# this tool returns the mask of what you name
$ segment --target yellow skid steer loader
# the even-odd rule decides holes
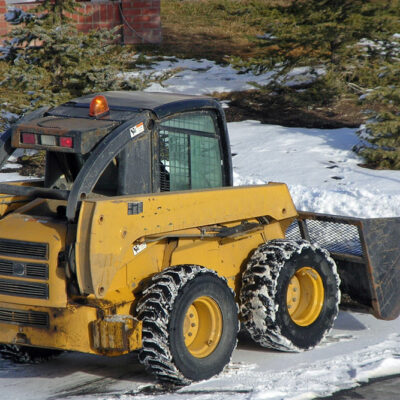
[[[301,351],[315,347],[331,328],[337,315],[341,289],[351,303],[385,320],[399,316],[399,220],[359,220],[297,212],[285,184],[277,183],[248,187],[232,187],[232,165],[228,133],[222,107],[212,98],[161,93],[125,92],[107,92],[75,99],[52,109],[40,109],[27,116],[1,136],[0,165],[18,148],[42,150],[47,154],[44,179],[0,184],[0,341],[2,355],[19,361],[48,356],[66,350],[111,356],[116,356],[139,350],[139,360],[160,380],[180,384],[206,379],[220,372],[229,361],[236,344],[240,324],[260,345],[286,351]]]

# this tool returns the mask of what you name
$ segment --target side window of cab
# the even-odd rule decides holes
[[[215,115],[209,111],[183,113],[161,121],[158,131],[159,173],[160,191],[173,191],[195,189],[211,188],[223,186],[223,167],[221,145],[221,140]]]

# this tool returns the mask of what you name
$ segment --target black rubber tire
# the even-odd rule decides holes
[[[326,251],[318,246],[302,240],[301,241],[283,240],[274,240],[260,246],[252,256],[243,275],[240,297],[242,322],[254,341],[263,346],[279,350],[296,352],[310,349],[316,346],[330,330],[339,311],[340,293],[339,286],[340,282],[335,263]],[[289,315],[286,299],[286,295],[289,282],[297,270],[307,266],[314,268],[320,275],[324,288],[324,299],[322,308],[316,320],[308,326],[301,326],[296,324]]]
[[[212,271],[202,267],[193,265],[183,265],[169,268],[154,277],[150,286],[144,291],[144,295],[139,301],[137,307],[138,318],[143,322],[142,335],[142,342],[143,346],[139,354],[139,360],[145,365],[146,369],[156,376],[159,380],[179,385],[184,385],[194,381],[207,379],[219,373],[229,362],[233,351],[236,346],[239,327],[238,311],[233,292],[228,286],[225,280]],[[188,350],[185,344],[183,334],[183,324],[187,309],[194,300],[203,296],[208,296],[216,302],[222,314],[222,335],[216,348],[211,354],[203,358],[196,358]]]
[[[59,355],[64,351],[58,350],[31,347],[27,346],[20,346],[12,344],[2,344],[0,347],[0,354],[1,358],[5,359],[10,360],[15,363],[22,364],[35,364],[45,362],[54,358]]]

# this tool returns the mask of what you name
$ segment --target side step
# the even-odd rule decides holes
[[[400,314],[400,218],[376,218],[364,219],[306,212],[299,212],[299,217],[287,230],[286,235],[287,239],[305,239],[319,245],[329,251],[336,263],[341,280],[341,287],[342,293],[349,296],[353,302],[379,319],[390,320],[397,318]]]

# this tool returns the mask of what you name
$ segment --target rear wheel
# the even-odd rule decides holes
[[[152,283],[145,291],[143,297],[137,305],[138,317],[143,323],[143,347],[140,353],[139,358],[149,371],[156,375],[160,380],[180,384],[187,384],[191,382],[209,378],[221,371],[229,361],[237,341],[238,323],[237,308],[233,293],[224,280],[215,273],[199,266],[191,265],[183,265],[167,269],[153,278]]]
[[[275,240],[259,247],[252,256],[243,277],[243,283],[240,296],[241,302],[241,315],[246,328],[254,340],[263,346],[285,351],[301,351],[315,347],[330,330],[338,313],[338,306],[340,298],[339,283],[340,283],[335,264],[326,251],[306,241]]]

